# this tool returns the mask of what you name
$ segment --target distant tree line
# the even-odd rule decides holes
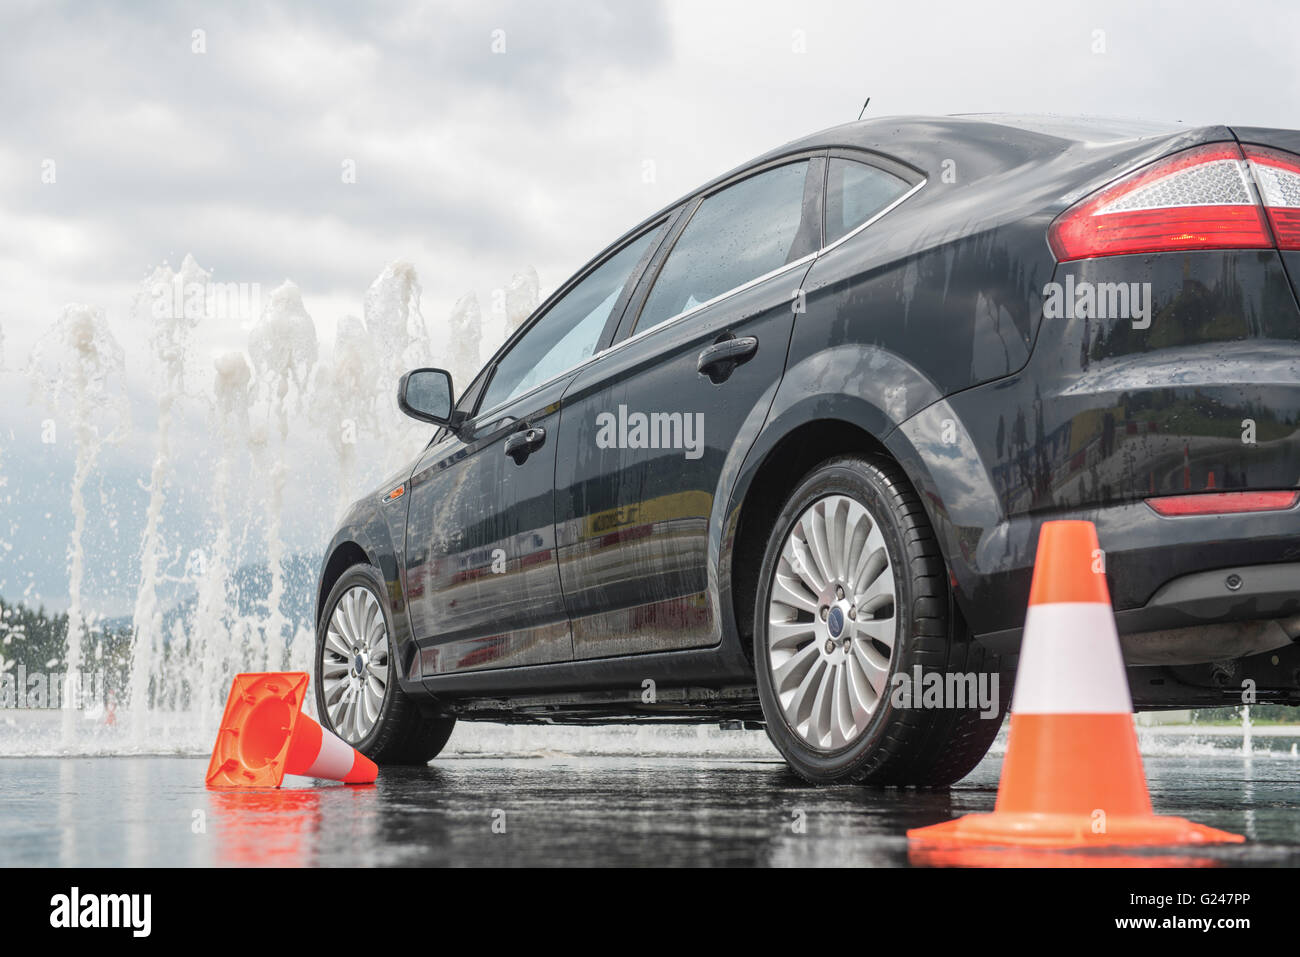
[[[17,675],[24,672],[28,675],[67,672],[68,614],[47,612],[43,605],[34,610],[20,603],[12,603],[0,598],[0,674]],[[128,684],[127,665],[131,636],[130,625],[89,627],[83,625],[79,671],[101,673],[104,688],[121,700]]]

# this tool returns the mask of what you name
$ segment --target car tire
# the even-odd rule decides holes
[[[380,765],[424,765],[441,752],[455,727],[455,717],[430,714],[423,710],[419,702],[401,688],[396,671],[392,621],[385,580],[374,566],[359,563],[347,569],[330,590],[318,622],[314,657],[315,699],[320,723]],[[364,724],[343,719],[348,712],[339,703],[340,682],[354,678],[351,670],[341,679],[338,670],[342,665],[338,641],[346,630],[353,639],[357,632],[365,632],[377,661],[380,646],[384,647],[386,678],[382,700],[373,723],[363,718]],[[349,608],[361,612],[353,618],[371,621],[370,629],[345,624]],[[371,664],[369,659],[353,684],[363,696],[366,692],[361,683]],[[383,617],[383,636],[378,636],[376,615]],[[349,643],[364,651],[365,638]],[[356,708],[364,708],[366,704],[354,695]],[[351,603],[340,612],[339,605],[345,601]],[[336,611],[342,617],[335,623]]]
[[[758,691],[769,737],[793,770],[809,782],[931,787],[946,786],[965,776],[982,759],[998,732],[1010,694],[1010,681],[1000,673],[1000,663],[970,637],[952,599],[945,562],[920,500],[898,465],[884,456],[829,458],[806,475],[788,497],[771,530],[760,572],[754,615],[754,657]],[[981,707],[913,707],[893,691],[896,674],[914,678],[917,665],[923,674],[972,673],[997,714],[981,717]],[[811,609],[803,606],[816,584],[823,585]],[[818,556],[834,573],[818,575]],[[860,589],[862,579],[875,574],[884,561],[883,572]],[[845,570],[852,563],[862,575]]]

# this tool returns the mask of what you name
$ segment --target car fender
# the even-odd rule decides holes
[[[405,494],[389,499],[386,491],[383,496],[361,499],[350,506],[325,550],[317,585],[317,625],[328,595],[327,575],[334,557],[354,548],[360,548],[369,563],[378,569],[385,580],[390,608],[399,679],[403,686],[419,687],[418,660],[407,608],[403,553],[396,543],[404,543],[407,503]]]
[[[752,443],[732,450],[740,461],[723,510],[715,503],[710,545],[718,550],[717,570],[724,641],[740,642],[733,606],[732,581],[735,539],[741,512],[752,483],[774,449],[800,428],[817,421],[839,421],[851,424],[880,443],[915,412],[938,401],[941,396],[933,382],[894,352],[868,345],[848,342],[813,353],[784,371],[765,422]]]

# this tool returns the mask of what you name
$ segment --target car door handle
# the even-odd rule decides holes
[[[547,432],[541,427],[526,427],[514,433],[507,438],[504,445],[504,452],[518,464],[522,464],[530,454],[544,444]]]
[[[714,384],[719,384],[728,379],[736,367],[752,358],[758,347],[758,338],[750,336],[736,337],[727,334],[702,351],[698,357],[697,370],[701,375],[707,375]]]

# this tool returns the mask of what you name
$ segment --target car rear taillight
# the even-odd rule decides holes
[[[1049,243],[1058,261],[1125,254],[1200,249],[1272,248],[1274,242],[1250,184],[1250,174],[1240,148],[1234,143],[1216,143],[1183,151],[1138,170],[1058,215],[1049,230]]]
[[[1293,491],[1270,491],[1266,492],[1228,492],[1156,497],[1144,501],[1161,516],[1175,516],[1221,514],[1283,510],[1293,507],[1300,498],[1300,493]]]
[[[1245,146],[1244,151],[1257,184],[1279,247],[1283,250],[1300,250],[1300,156],[1278,150],[1254,146]]]

